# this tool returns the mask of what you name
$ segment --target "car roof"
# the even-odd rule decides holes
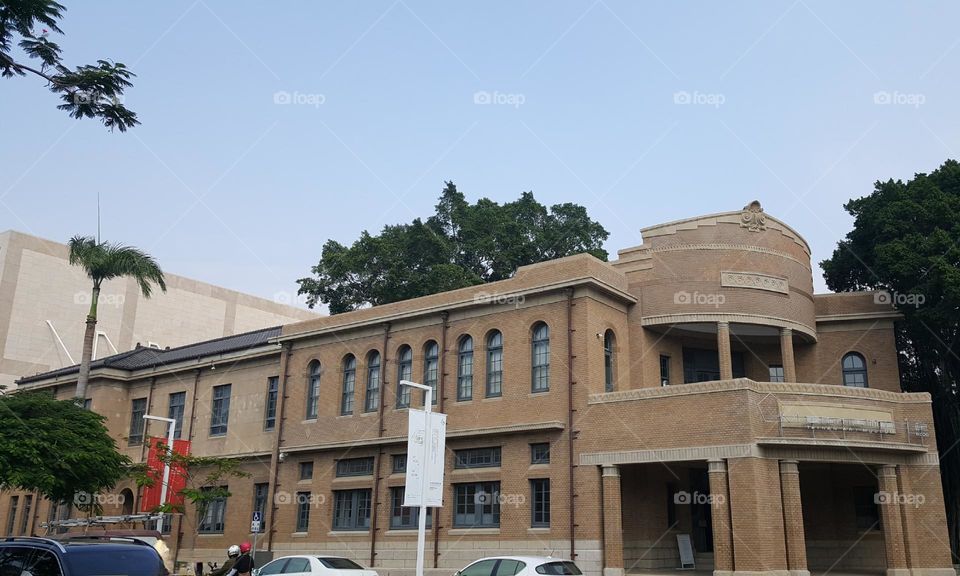
[[[565,561],[571,561],[563,558],[534,556],[492,556],[486,557],[477,560],[505,559],[522,561],[529,564]]]
[[[153,547],[142,542],[122,542],[98,540],[82,540],[72,541],[66,540],[60,541],[39,537],[17,537],[0,539],[0,545],[21,546],[42,546],[58,548],[62,552],[73,550],[78,552],[87,550],[101,552],[139,550],[151,550],[156,552]]]

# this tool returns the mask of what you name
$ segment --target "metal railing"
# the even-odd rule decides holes
[[[925,446],[930,433],[928,423],[906,420],[902,422],[808,415],[779,415],[775,418],[780,438],[802,437],[832,439],[870,439],[882,441],[898,441],[904,443]]]

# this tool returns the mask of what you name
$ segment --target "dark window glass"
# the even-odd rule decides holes
[[[283,569],[288,562],[288,558],[281,558],[265,565],[259,572],[259,576],[271,576],[282,573]]]
[[[531,449],[531,464],[550,464],[550,443],[534,443],[530,445]]]
[[[498,331],[493,331],[488,335],[487,342],[486,389],[486,397],[497,397],[502,395],[503,365],[503,351],[502,334]]]
[[[28,525],[32,511],[33,499],[33,495],[26,495],[24,498],[24,503],[20,527],[20,535],[28,535]]]
[[[308,365],[308,377],[306,395],[306,410],[305,419],[316,419],[318,415],[318,411],[320,390],[321,366],[320,361],[314,360]]]
[[[349,415],[353,413],[354,397],[356,377],[356,358],[352,355],[348,355],[344,360],[342,394],[340,415]]]
[[[265,532],[266,507],[269,484],[267,483],[256,483],[254,486],[254,495],[253,510],[260,513],[261,520],[259,533]]]
[[[8,519],[6,533],[9,537],[14,535],[14,529],[16,525],[16,518],[19,502],[19,496],[13,495],[10,499],[10,506],[8,514]]]
[[[677,523],[677,497],[676,499],[677,491],[677,485],[673,483],[667,483],[667,490],[666,498],[667,502],[667,528],[671,529],[675,527]]]
[[[532,384],[531,388],[533,392],[541,392],[549,390],[550,344],[549,339],[549,329],[547,325],[543,323],[539,323],[533,327],[532,352]]]
[[[358,489],[354,490],[334,491],[334,509],[333,530],[368,530],[370,525],[371,489]]]
[[[501,447],[492,447],[455,450],[455,468],[467,468],[498,467],[501,465]]]
[[[494,559],[490,559],[488,560],[480,560],[466,567],[460,572],[460,576],[492,576],[493,571],[498,560]]]
[[[294,574],[306,572],[310,572],[310,563],[308,559],[304,558],[290,558],[282,573],[285,574]]]
[[[313,461],[305,461],[299,463],[299,480],[309,480],[313,478],[313,471],[314,465]]]
[[[337,477],[353,476],[364,476],[373,474],[374,464],[374,457],[364,457],[358,458],[342,459],[337,461],[336,474]]]
[[[131,418],[128,442],[131,445],[139,445],[143,443],[144,437],[144,421],[143,417],[146,413],[147,398],[140,398],[132,400]]]
[[[407,466],[407,454],[399,454],[397,455],[393,455],[392,460],[392,469],[393,473],[405,473]]]
[[[458,353],[457,400],[462,401],[472,399],[473,385],[473,342],[471,336],[465,336],[460,341]]]
[[[311,502],[311,492],[297,492],[296,496],[297,508],[297,513],[296,532],[307,532],[309,527],[309,521]]]
[[[495,576],[513,576],[518,573],[527,566],[524,562],[518,560],[502,559],[497,567]]]
[[[91,410],[92,408],[92,399],[89,399],[89,398],[84,400],[84,402],[83,406],[85,410]]]
[[[548,527],[550,524],[550,479],[530,479],[531,493],[531,527]]]
[[[278,392],[279,377],[276,376],[268,378],[268,387],[266,403],[265,418],[265,422],[264,426],[265,430],[274,430],[276,423],[276,416]]]
[[[207,502],[201,507],[200,514],[201,520],[198,529],[198,533],[223,533],[224,529],[224,525],[226,502],[226,497],[218,497]],[[201,491],[208,492],[214,490],[214,488],[202,488]],[[223,485],[220,489],[227,489]]]
[[[414,529],[418,528],[419,516],[419,507],[405,507],[402,505],[405,494],[405,487],[391,487],[391,512],[390,529]],[[431,508],[427,508],[426,527],[432,527],[432,517]]]
[[[380,383],[380,356],[379,352],[373,351],[368,355],[367,368],[367,379],[364,410],[368,412],[376,411],[379,407]]]
[[[500,527],[500,482],[477,482],[479,483],[454,484],[454,527]]]
[[[660,355],[659,359],[660,367],[660,378],[661,386],[666,386],[670,385],[670,356],[664,355]]]
[[[613,330],[606,330],[604,337],[604,366],[605,392],[611,392],[615,390],[614,371],[614,352],[615,340]]]
[[[861,531],[876,530],[880,530],[880,516],[877,501],[877,493],[876,489],[870,486],[858,486],[854,488],[854,501],[856,528]]]
[[[845,355],[842,360],[843,380],[844,386],[866,388],[868,387],[867,372],[866,364],[863,356],[858,353],[852,352]]]
[[[185,400],[186,392],[178,392],[169,394],[168,405],[168,418],[175,419],[174,438],[179,440],[183,427],[183,421],[185,406]]]
[[[768,367],[769,371],[769,382],[784,382],[784,369],[782,365],[771,365]]]
[[[536,573],[551,576],[580,576],[582,573],[573,561],[557,561],[541,565],[536,568]]]
[[[336,570],[364,570],[361,566],[350,560],[345,558],[329,557],[319,557],[317,558],[324,567]]]
[[[400,384],[403,381],[412,381],[413,377],[413,358],[412,349],[408,346],[402,346],[398,353],[397,390],[397,408],[406,408],[410,406],[411,402],[411,387]]]
[[[120,574],[128,576],[153,576],[163,573],[162,561],[156,552],[145,546],[115,554],[105,554],[100,551],[96,550],[97,546],[90,546],[81,553],[72,553],[65,556],[70,575],[115,575]],[[44,572],[34,571],[33,576],[46,576]]]
[[[210,435],[222,435],[227,433],[229,416],[231,388],[231,384],[226,384],[213,387],[213,396],[210,431]]]
[[[432,404],[437,404],[438,400],[438,378],[439,348],[436,342],[430,341],[425,345],[424,370],[424,384],[432,388]]]

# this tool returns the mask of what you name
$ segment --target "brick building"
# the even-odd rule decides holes
[[[521,268],[512,279],[163,351],[141,350],[113,357],[93,367],[90,390],[93,409],[106,415],[120,445],[134,460],[144,458],[143,434],[163,435],[164,429],[139,426],[143,412],[179,418],[195,454],[240,457],[251,477],[229,480],[230,496],[198,518],[194,509],[174,519],[170,541],[179,561],[220,560],[227,545],[250,538],[250,512],[261,509],[267,522],[257,547],[274,555],[311,551],[335,552],[390,573],[413,572],[417,513],[401,507],[405,467],[406,407],[422,405],[422,396],[398,390],[398,380],[408,378],[439,387],[437,409],[448,414],[445,507],[433,511],[427,545],[427,566],[451,571],[478,557],[508,552],[574,557],[587,574],[607,576],[679,567],[678,535],[690,536],[697,568],[725,574],[798,576],[827,569],[921,576],[952,576],[929,395],[900,393],[893,328],[896,312],[873,293],[814,295],[809,247],[800,235],[753,203],[743,209],[644,228],[642,246],[624,250],[609,264],[583,254]],[[70,506],[36,502],[25,515],[26,493],[0,495],[0,533],[42,533],[41,522],[67,514]],[[75,367],[20,380],[23,389],[53,389],[64,398],[74,391]],[[136,509],[134,486],[120,485],[128,510]]]

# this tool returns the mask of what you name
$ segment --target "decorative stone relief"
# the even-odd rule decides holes
[[[746,228],[752,232],[758,232],[766,230],[766,217],[759,201],[755,200],[743,207],[741,214],[740,226]]]
[[[788,281],[783,278],[762,274],[756,273],[725,271],[721,271],[721,286],[728,287],[733,287],[750,288],[771,291],[785,294],[789,293]]]

